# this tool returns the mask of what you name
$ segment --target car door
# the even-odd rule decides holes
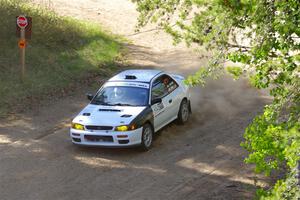
[[[161,98],[162,99],[161,103],[157,103],[153,105],[152,104],[152,108],[154,113],[154,123],[155,131],[161,128],[165,125],[173,120],[177,117],[178,107],[177,109],[178,100],[177,96],[179,91],[178,90],[178,84],[169,76],[165,74],[153,81],[152,87],[151,90],[151,100],[153,100],[157,98]]]
[[[166,99],[168,103],[166,107],[168,120],[169,122],[175,120],[173,119],[177,118],[178,113],[181,101],[181,99],[180,97],[182,93],[182,91],[176,81],[170,77],[171,76],[166,75],[167,79],[165,79],[165,84],[167,88],[168,93],[166,97],[168,99]]]
[[[165,123],[167,119],[166,107],[167,105],[167,99],[164,97],[168,94],[165,85],[163,84],[163,80],[161,76],[160,76],[153,81],[151,87],[151,102],[156,99],[160,99],[163,100],[159,103],[156,103],[152,105],[151,106],[152,109],[154,114],[154,127],[155,131],[156,131],[162,127]]]

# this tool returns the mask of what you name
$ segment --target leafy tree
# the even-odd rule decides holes
[[[150,23],[155,23],[173,36],[175,44],[184,40],[188,45],[195,44],[203,46],[208,50],[213,50],[214,54],[207,68],[202,68],[186,80],[190,85],[203,84],[206,77],[215,75],[223,68],[222,63],[226,60],[239,63],[241,67],[228,67],[228,71],[236,78],[243,73],[249,77],[253,85],[259,89],[268,88],[273,99],[270,105],[265,106],[263,114],[256,116],[253,121],[247,128],[244,135],[245,141],[240,145],[249,151],[249,155],[244,162],[255,164],[255,172],[269,175],[273,171],[284,169],[284,177],[279,180],[268,190],[258,190],[257,194],[260,199],[300,199],[300,193],[297,176],[297,169],[300,153],[300,70],[299,66],[300,60],[300,0],[295,0],[172,0],[135,0],[139,14],[138,28]]]

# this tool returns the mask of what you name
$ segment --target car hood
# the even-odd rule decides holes
[[[143,106],[139,107],[129,106],[106,106],[89,104],[89,105],[84,108],[73,120],[74,123],[79,123],[85,125],[109,126],[113,126],[126,125],[130,124],[133,119],[147,107]]]

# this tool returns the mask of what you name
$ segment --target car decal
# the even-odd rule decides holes
[[[158,103],[154,105],[153,104],[152,108],[154,112],[155,113],[159,113],[162,109],[163,111],[164,107],[163,103]]]
[[[157,117],[165,111],[163,103],[158,103],[153,105],[152,106],[152,107],[154,114],[155,119]]]
[[[140,82],[108,82],[104,85],[107,86],[126,86],[137,87],[149,89],[149,84]]]
[[[165,110],[160,111],[162,112],[157,113],[154,117],[156,118],[157,117],[165,111]]]

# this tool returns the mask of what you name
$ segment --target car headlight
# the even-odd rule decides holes
[[[136,129],[136,125],[120,125],[122,126],[117,126],[115,129],[115,131],[128,131],[135,130]]]
[[[84,130],[84,125],[76,123],[72,123],[72,128],[78,130]]]

